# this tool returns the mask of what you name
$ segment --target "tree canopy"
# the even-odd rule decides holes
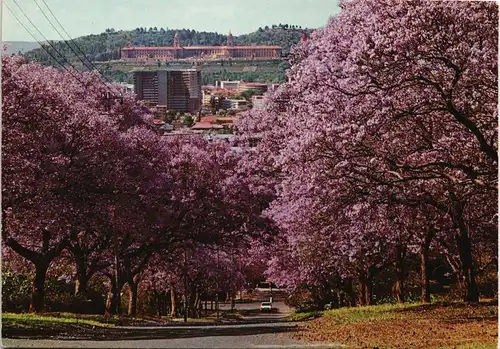
[[[396,296],[401,302],[405,275],[405,259],[408,254],[422,254],[422,301],[429,301],[428,277],[429,249],[448,262],[462,288],[464,300],[478,301],[476,261],[486,243],[496,247],[497,155],[497,6],[489,3],[439,2],[425,1],[397,2],[374,0],[343,2],[341,13],[294,51],[288,83],[267,96],[268,104],[266,111],[251,111],[235,125],[244,137],[261,136],[257,154],[248,160],[263,179],[275,183],[275,198],[268,213],[277,222],[283,234],[268,271],[279,283],[300,287],[306,284],[318,292],[329,292],[336,287],[346,289],[346,281],[359,280],[362,294],[361,301],[367,305],[372,301],[374,277],[383,270],[393,269]],[[489,254],[496,257],[493,247]]]

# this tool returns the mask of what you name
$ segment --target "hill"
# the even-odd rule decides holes
[[[6,45],[6,50],[3,52],[8,55],[12,54],[23,53],[27,52],[40,47],[40,46],[37,42],[15,41],[7,41],[3,43]]]
[[[178,32],[181,46],[206,45],[224,45],[228,35],[214,32],[200,32],[188,29],[166,29],[153,27],[155,28],[137,28],[133,30],[121,30],[107,29],[104,33],[84,36],[74,39],[77,45],[91,61],[106,61],[119,59],[121,48],[127,46],[171,46],[175,33]],[[282,47],[284,54],[288,53],[291,47],[300,41],[303,31],[309,34],[313,29],[303,29],[297,26],[280,24],[269,27],[260,28],[255,32],[234,37],[235,45],[278,45]],[[35,48],[24,55],[30,60],[35,60],[48,65],[58,65],[43,48]],[[60,41],[51,44],[72,63],[80,64],[78,58],[64,42]],[[47,47],[53,55],[60,59],[51,47]],[[77,48],[73,47],[76,52],[80,54]]]
[[[284,54],[289,53],[291,47],[299,42],[305,33],[309,36],[313,29],[303,29],[299,26],[284,24],[270,26],[268,27],[260,28],[255,32],[238,36],[234,40],[236,45],[278,45],[282,47]]]

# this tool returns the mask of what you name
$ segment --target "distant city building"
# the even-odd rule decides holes
[[[197,58],[201,58],[209,60],[214,59],[277,59],[281,57],[281,48],[277,46],[233,46],[233,35],[229,33],[226,46],[191,46],[181,47],[178,33],[176,33],[173,42],[173,46],[159,47],[126,47],[121,49],[121,59],[129,61],[146,61],[150,59],[154,59],[164,61],[176,59]]]
[[[281,84],[272,84],[269,86],[269,90],[273,91],[277,89]]]
[[[222,100],[222,108],[225,109],[231,109],[240,110],[245,109],[248,103],[247,100],[243,99],[226,99]]]
[[[200,122],[196,122],[191,128],[191,130],[208,131],[220,130],[224,129],[224,126],[217,124],[208,123]]]
[[[165,133],[170,133],[174,130],[174,126],[170,124],[165,124],[161,126],[160,129],[162,131]]]
[[[121,83],[117,86],[119,86],[120,91],[125,93],[128,92],[133,92],[134,90],[134,86],[133,84],[129,84]]]
[[[208,91],[204,90],[202,92],[202,102],[203,106],[211,106],[211,104],[213,96],[211,92],[212,91]]]
[[[229,143],[235,139],[235,136],[231,134],[204,134],[203,137],[206,140],[210,142],[213,141],[224,141]]]
[[[240,85],[240,81],[220,81],[220,88],[222,89],[233,90],[237,91]],[[217,87],[217,83],[216,81],[216,85]]]
[[[238,92],[253,91],[263,94],[264,93],[268,90],[268,86],[266,83],[248,82],[239,82]]]
[[[252,102],[253,108],[258,109],[265,109],[265,104],[264,97],[260,95],[255,95],[257,96],[252,96]]]
[[[144,70],[134,71],[134,88],[138,100],[142,100],[154,106],[159,106],[168,110],[172,110],[185,113],[188,112],[193,114],[198,113],[201,108],[202,97],[201,88],[201,74],[200,70],[193,68],[185,69],[171,68],[160,70]]]

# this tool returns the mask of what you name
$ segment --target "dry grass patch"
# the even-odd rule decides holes
[[[327,311],[322,318],[316,319],[306,324],[299,335],[303,339],[311,341],[333,342],[346,345],[352,348],[468,348],[496,348],[498,335],[497,326],[497,304],[489,302],[475,305],[468,305],[460,303],[447,305],[437,304],[389,305],[349,308]]]

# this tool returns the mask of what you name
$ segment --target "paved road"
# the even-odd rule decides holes
[[[217,348],[329,348],[340,348],[336,344],[308,344],[293,338],[292,334],[300,329],[297,324],[281,321],[291,310],[283,304],[274,304],[281,312],[270,314],[261,314],[254,311],[260,307],[260,303],[236,304],[239,310],[249,310],[249,315],[244,318],[248,323],[200,326],[150,327],[133,327],[111,328],[96,334],[95,340],[88,341],[76,340],[37,340],[15,339],[3,339],[3,347],[69,348]],[[263,323],[254,323],[259,321]]]
[[[261,302],[254,302],[252,303],[238,303],[234,305],[237,310],[248,311],[250,312],[248,314],[243,316],[243,320],[252,321],[252,322],[257,321],[267,322],[284,320],[290,313],[293,309],[285,304],[284,302],[277,302],[273,303],[273,308],[277,310],[277,312],[269,313],[259,313]],[[221,309],[226,310],[230,310],[230,303],[225,304],[221,304]]]

